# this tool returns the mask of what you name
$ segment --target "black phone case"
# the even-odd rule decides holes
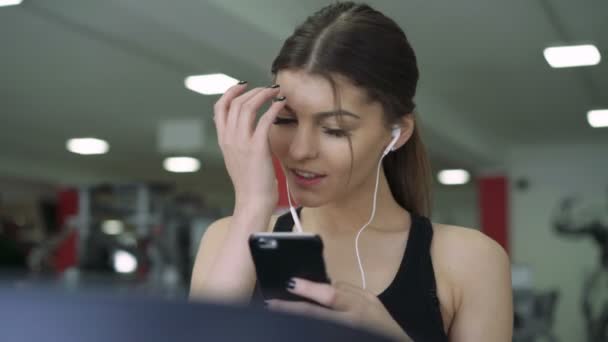
[[[255,266],[258,284],[264,299],[279,299],[283,300],[308,301],[287,291],[286,287],[289,279],[293,277],[303,278],[316,282],[331,283],[327,275],[323,255],[323,244],[319,235],[302,235],[289,233],[283,234],[251,235],[249,241],[250,250]],[[276,246],[272,247],[272,240],[276,241]]]

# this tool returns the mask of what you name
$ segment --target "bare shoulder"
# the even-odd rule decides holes
[[[482,278],[488,280],[494,278],[510,286],[510,260],[502,246],[479,230],[471,228],[433,223],[434,234],[431,249],[433,263],[438,265],[445,275],[449,278],[451,285],[456,287],[453,292],[457,303],[464,292],[468,289],[476,288]]]
[[[447,263],[456,270],[467,269],[474,265],[493,264],[499,264],[504,265],[505,262],[509,262],[508,256],[502,246],[479,230],[465,227],[433,223],[433,229],[434,233],[433,240],[432,253],[437,256],[442,263]]]
[[[434,265],[439,271],[438,285],[439,289],[443,286],[446,302],[450,315],[446,325],[450,341],[510,341],[512,336],[513,318],[510,260],[505,250],[496,242],[482,232],[474,229],[456,226],[437,224],[433,224],[434,235],[431,250]]]
[[[492,260],[501,259],[508,259],[507,253],[498,243],[480,231],[476,229],[464,227],[433,223],[433,242],[440,256],[458,257],[467,259],[471,258],[475,259],[480,258],[491,258]]]

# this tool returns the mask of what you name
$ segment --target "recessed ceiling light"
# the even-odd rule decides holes
[[[469,172],[465,170],[459,169],[454,169],[450,170],[443,170],[438,173],[438,178],[441,184],[448,185],[460,185],[468,183],[470,176]]]
[[[124,232],[124,225],[122,221],[118,220],[104,220],[102,224],[102,230],[105,234],[112,235],[118,235]]]
[[[222,94],[229,88],[234,85],[238,83],[238,80],[227,75],[217,73],[219,74],[198,75],[190,76],[185,79],[185,86],[191,90],[205,95],[209,95]]]
[[[601,59],[601,56],[599,51],[594,45],[588,44],[586,45],[579,45],[567,46],[551,47],[544,49],[544,56],[551,67],[556,68],[574,67],[595,65],[599,63]]]
[[[198,159],[190,157],[169,157],[164,160],[163,165],[166,170],[170,172],[179,173],[184,173],[195,172],[200,169],[200,163]]]
[[[591,127],[597,128],[608,127],[608,109],[600,109],[596,110],[590,110],[587,114],[587,120]]]
[[[0,7],[9,6],[18,5],[23,1],[21,0],[0,0]]]
[[[105,141],[100,139],[92,138],[76,138],[72,139],[69,139],[66,144],[68,151],[78,154],[85,155],[91,155],[104,154],[108,152],[109,148],[109,144]]]

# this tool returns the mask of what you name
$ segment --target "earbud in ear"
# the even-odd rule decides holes
[[[392,130],[392,140],[384,151],[383,154],[383,156],[387,154],[391,151],[393,151],[395,150],[394,146],[400,136],[401,132],[401,128],[398,126],[394,126],[394,127]]]
[[[399,136],[401,132],[401,129],[397,126],[392,129],[392,137],[394,138]]]

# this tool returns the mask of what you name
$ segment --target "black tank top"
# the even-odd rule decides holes
[[[428,218],[411,214],[412,223],[404,254],[396,275],[392,282],[378,297],[392,317],[411,338],[415,341],[431,342],[448,340],[443,328],[443,323],[437,295],[435,277],[430,252],[430,247],[433,235],[432,226]],[[287,212],[278,218],[272,231],[279,232],[291,232],[294,224],[291,214]],[[252,304],[258,304],[262,302],[262,297],[256,282],[255,288],[252,299]],[[298,208],[297,212],[299,217],[302,208]]]

